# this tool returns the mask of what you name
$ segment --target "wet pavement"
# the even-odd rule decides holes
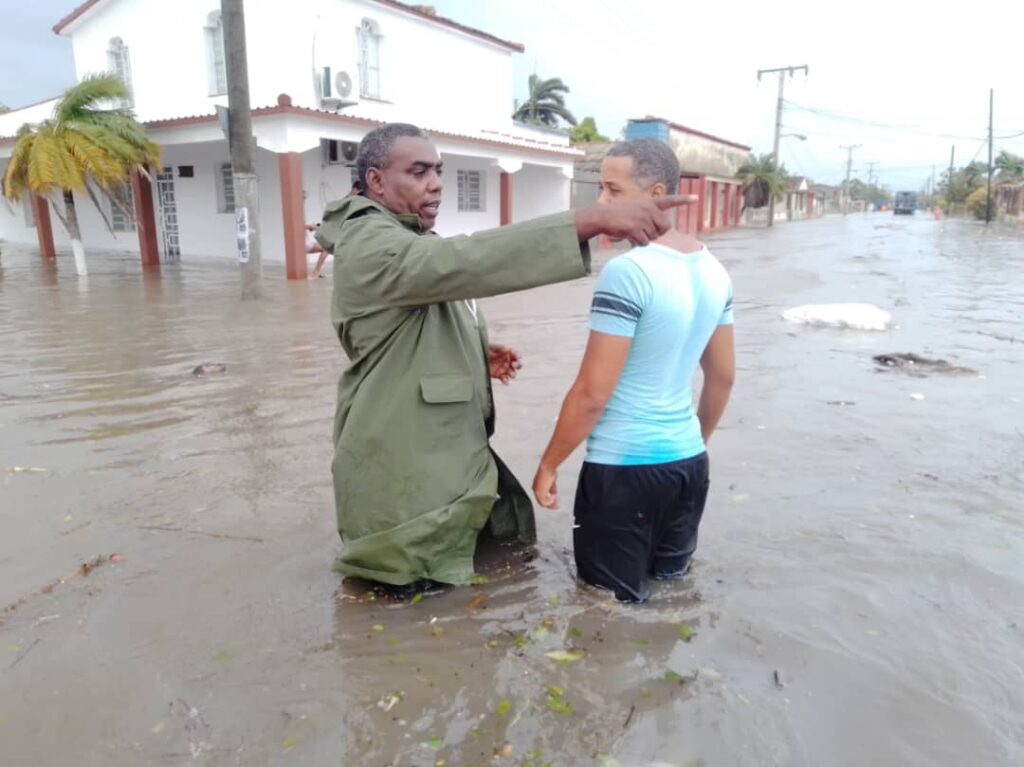
[[[0,263],[0,760],[5,767],[83,765],[517,765],[809,765],[1019,765],[1024,763],[1024,308],[1024,238],[971,223],[873,214],[732,232],[708,240],[736,281],[739,378],[732,403],[711,445],[712,487],[694,571],[680,586],[659,586],[646,607],[622,607],[572,580],[571,511],[539,511],[537,558],[507,569],[489,566],[487,582],[400,605],[347,598],[330,566],[338,550],[329,476],[334,390],[343,359],[327,320],[330,279],[290,285],[272,274],[263,303],[240,303],[236,269],[207,262],[166,265],[159,275],[141,275],[133,258],[90,253],[90,276],[81,282],[67,256],[49,270],[31,253],[6,245]],[[527,483],[581,355],[592,278],[483,302],[494,340],[520,348],[526,365],[516,383],[498,390],[498,449]],[[870,302],[893,313],[895,327],[883,333],[790,325],[779,314],[796,304]],[[872,360],[882,354],[918,354],[974,373],[910,375]],[[572,499],[579,455],[560,474],[561,497]],[[194,377],[193,368],[209,361],[227,369]]]

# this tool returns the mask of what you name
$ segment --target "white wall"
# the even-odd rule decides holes
[[[47,101],[11,111],[0,115],[0,137],[7,137],[14,136],[20,127],[26,123],[33,124],[51,118],[57,99],[52,99]],[[9,156],[14,144],[8,144],[0,148],[0,157]]]
[[[383,38],[380,52],[382,101],[366,101],[346,111],[375,119],[418,122],[432,127],[470,130],[509,126],[512,107],[512,52],[449,28],[367,0],[247,0],[246,11],[247,48],[252,107],[272,106],[280,93],[290,94],[297,105],[316,107],[315,68],[326,65],[350,73],[358,96],[357,40],[356,29],[363,17],[377,21]],[[220,7],[219,0],[175,0],[171,11],[165,0],[116,0],[87,13],[70,29],[77,75],[108,70],[107,52],[111,38],[120,37],[129,50],[136,113],[142,121],[212,113],[215,103],[226,104],[226,96],[209,97],[205,27],[208,15]]]
[[[570,205],[570,194],[571,180],[566,178],[559,168],[525,164],[522,169],[512,176],[512,221],[517,222],[568,210]]]

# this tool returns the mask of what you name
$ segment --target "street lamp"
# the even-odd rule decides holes
[[[801,134],[794,133],[792,134],[781,134],[779,138],[792,137],[796,138],[801,141],[806,141],[808,136]]]

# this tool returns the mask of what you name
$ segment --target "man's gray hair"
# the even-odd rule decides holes
[[[397,138],[406,137],[427,138],[426,134],[418,127],[411,124],[399,123],[389,123],[376,128],[364,136],[358,147],[356,162],[359,185],[364,194],[367,188],[366,181],[366,174],[370,168],[385,169],[390,162],[390,153]]]
[[[680,164],[672,148],[662,141],[648,138],[641,138],[614,144],[606,155],[610,157],[628,157],[633,160],[632,171],[634,180],[642,186],[648,187],[660,182],[665,185],[667,194],[677,193],[680,176]]]

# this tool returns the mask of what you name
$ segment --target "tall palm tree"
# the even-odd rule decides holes
[[[128,110],[104,107],[123,102],[127,97],[125,86],[115,75],[89,75],[66,92],[55,107],[53,117],[35,126],[26,124],[18,131],[15,146],[3,179],[3,194],[16,202],[27,193],[46,197],[58,190],[63,197],[64,213],[54,207],[70,238],[78,274],[84,276],[87,272],[74,194],[85,190],[99,207],[90,183],[112,199],[114,190],[130,180],[132,172],[159,165],[160,152]]]
[[[525,103],[520,106],[512,116],[514,120],[529,123],[557,127],[560,119],[574,126],[577,125],[577,120],[565,105],[565,94],[569,94],[569,89],[560,78],[541,79],[537,74],[531,74],[528,81],[529,95]]]
[[[969,193],[970,192],[981,186],[983,177],[987,175],[987,165],[977,161],[972,161],[960,171]]]
[[[784,165],[778,165],[773,154],[769,153],[757,157],[753,156],[737,170],[736,177],[742,183],[744,199],[744,208],[760,208],[768,205],[772,194],[777,199],[785,197],[788,189],[788,174]]]

